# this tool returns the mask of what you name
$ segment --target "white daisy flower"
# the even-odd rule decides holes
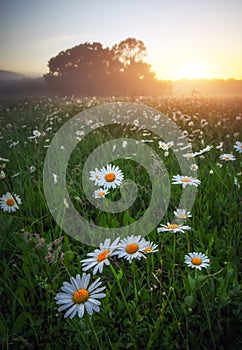
[[[201,181],[192,177],[187,176],[175,175],[177,176],[173,176],[172,180],[172,184],[182,184],[183,189],[184,188],[188,185],[192,185],[196,187],[201,183]]]
[[[95,182],[94,183],[94,184],[100,186],[101,182],[101,170],[100,170],[96,168],[95,169],[94,171],[90,171],[90,175],[89,179]]]
[[[191,164],[190,168],[192,171],[196,171],[198,168],[197,164],[193,163],[195,164]]]
[[[169,231],[174,233],[178,232],[182,232],[183,234],[186,230],[190,230],[191,228],[190,226],[182,225],[174,223],[169,223],[168,221],[167,225],[165,225],[161,224],[161,227],[157,229],[157,231],[158,233],[163,232],[169,232]]]
[[[104,265],[109,265],[110,263],[109,259],[113,254],[116,249],[117,249],[120,238],[119,237],[111,244],[111,239],[107,239],[103,242],[105,243],[100,243],[99,249],[95,249],[94,252],[89,253],[86,255],[90,257],[89,258],[81,260],[83,271],[86,271],[94,267],[93,274],[94,276],[97,272],[102,273]]]
[[[41,136],[41,132],[40,131],[36,129],[37,130],[33,130],[33,135],[36,137],[40,137]]]
[[[234,150],[238,151],[240,153],[242,153],[242,142],[236,141],[236,144],[232,146],[236,149]]]
[[[145,241],[147,240],[143,239],[144,241],[145,247],[142,252],[146,253],[144,254],[154,253],[159,251],[159,249],[157,249],[158,245],[153,243],[154,242]]]
[[[174,142],[172,141],[166,143],[164,142],[159,141],[158,143],[159,147],[160,148],[164,150],[168,151],[170,147],[171,148],[174,144]]]
[[[219,158],[222,160],[228,161],[232,161],[236,160],[235,156],[232,154],[222,154]]]
[[[14,194],[13,195],[9,192],[8,192],[1,197],[0,198],[0,208],[5,212],[15,212],[19,207],[18,205],[22,204],[20,197],[18,195]]]
[[[69,318],[74,318],[77,313],[80,319],[83,317],[85,311],[90,315],[92,315],[94,311],[99,313],[101,303],[98,299],[105,298],[106,294],[101,292],[107,287],[100,287],[102,283],[99,278],[95,281],[88,287],[90,280],[90,274],[83,273],[82,276],[76,274],[76,278],[72,277],[70,278],[70,282],[64,282],[61,288],[62,292],[58,293],[55,297],[56,303],[61,306],[58,309],[59,312],[65,310],[67,310],[63,318],[71,317]]]
[[[191,159],[195,157],[195,154],[193,153],[186,153],[182,155],[184,156],[182,157],[188,158],[186,159]]]
[[[97,199],[98,198],[103,198],[109,193],[108,190],[101,188],[100,188],[96,190],[95,189],[93,197]]]
[[[140,235],[136,236],[132,235],[121,240],[117,249],[113,254],[118,256],[118,258],[123,258],[127,260],[131,263],[133,259],[137,259],[140,260],[141,258],[145,258],[145,249],[148,248],[147,243]]]
[[[186,209],[178,209],[175,211],[173,211],[174,215],[178,218],[181,219],[185,219],[193,216],[192,215],[190,212],[191,211],[187,211]]]
[[[41,136],[41,132],[40,131],[36,129],[37,130],[33,130],[33,136],[29,136],[28,139],[35,139]]]
[[[101,176],[100,182],[100,186],[102,186],[106,189],[111,188],[115,188],[121,185],[121,184],[123,180],[124,176],[122,172],[119,167],[114,165],[108,164],[107,166],[102,168],[100,178]]]
[[[205,254],[201,253],[194,252],[192,253],[187,254],[189,255],[185,255],[185,261],[184,261],[189,267],[201,270],[203,268],[207,268],[210,264],[210,260]]]

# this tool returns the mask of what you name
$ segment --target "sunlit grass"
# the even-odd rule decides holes
[[[196,158],[198,178],[201,182],[192,211],[192,216],[184,222],[193,229],[184,233],[158,232],[153,230],[146,238],[158,245],[159,251],[131,264],[114,256],[110,259],[112,267],[105,267],[101,277],[106,289],[106,296],[102,301],[100,312],[91,317],[93,329],[86,316],[82,319],[64,320],[63,313],[58,313],[54,297],[58,293],[63,282],[81,272],[81,260],[95,249],[71,238],[56,224],[45,201],[43,186],[43,167],[46,153],[53,136],[68,119],[83,110],[111,100],[85,99],[6,100],[0,102],[0,159],[0,166],[5,175],[0,181],[0,197],[8,191],[19,195],[22,203],[14,214],[0,212],[1,282],[0,293],[1,297],[0,340],[3,349],[99,349],[147,349],[239,349],[239,326],[241,290],[239,280],[239,264],[241,232],[241,190],[239,186],[241,179],[241,155],[232,148],[236,140],[241,140],[242,99],[158,99],[146,98],[134,100],[128,98],[124,101],[143,103],[159,110],[174,120],[182,129],[187,131],[195,153],[211,144],[211,150]],[[104,213],[93,207],[86,197],[82,187],[82,168],[89,154],[99,145],[114,138],[134,136],[138,139],[152,139],[153,135],[143,136],[143,130],[130,131],[130,127],[119,126],[99,131],[82,141],[72,154],[67,167],[67,185],[71,200],[82,216],[104,227],[117,227],[130,224],[142,216],[149,205],[152,188],[147,171],[134,161],[120,159],[114,162],[128,178],[135,181],[139,191],[136,201],[126,212],[116,214]],[[193,270],[184,264],[184,256],[192,251],[205,253],[211,261],[209,268],[201,271]],[[164,151],[158,148],[158,139],[148,145],[159,154],[167,169],[170,177],[179,174],[179,167],[172,149],[166,157]],[[173,211],[177,209],[181,192],[180,186],[172,184],[169,208],[161,223],[166,224],[173,219]],[[222,153],[233,153],[237,160],[226,162],[219,158]],[[120,198],[120,192],[118,188],[110,197],[113,201]],[[41,137],[31,138],[35,129],[41,132]],[[222,148],[216,148],[222,141]]]

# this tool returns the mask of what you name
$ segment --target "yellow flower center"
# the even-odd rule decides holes
[[[102,252],[98,255],[97,260],[99,262],[101,262],[105,260],[107,256],[110,252],[109,250],[106,250]]]
[[[85,289],[80,289],[76,291],[75,292],[73,295],[73,300],[74,302],[79,304],[83,303],[88,300],[89,294],[89,292]]]
[[[191,180],[189,178],[185,177],[180,181],[186,183],[191,182]]]
[[[6,202],[6,203],[8,206],[12,206],[16,203],[15,202],[13,198],[9,198]]]
[[[178,215],[180,219],[181,218],[186,218],[186,214],[182,214],[182,213]]]
[[[126,252],[129,254],[133,254],[137,252],[139,248],[139,246],[137,244],[133,243],[129,244],[126,246]]]
[[[100,191],[99,193],[98,191],[98,196],[101,197],[103,197],[105,195],[105,191]]]
[[[166,227],[169,229],[174,229],[179,228],[179,225],[175,224],[170,224]]]
[[[200,258],[196,257],[191,260],[191,261],[193,265],[201,265],[202,261]]]
[[[146,253],[147,253],[151,252],[151,248],[149,247],[146,248],[142,251]]]
[[[113,182],[115,179],[116,178],[114,173],[107,173],[105,176],[105,180],[108,182]]]
[[[225,160],[228,161],[230,160],[230,157],[225,157]]]
[[[100,180],[100,177],[97,175],[94,177],[98,180]]]

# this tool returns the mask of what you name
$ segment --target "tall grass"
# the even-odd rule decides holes
[[[232,349],[239,349],[241,345],[239,322],[241,317],[240,257],[241,221],[241,156],[233,147],[237,139],[241,141],[242,100],[206,98],[194,99],[145,98],[136,100],[122,99],[129,102],[143,103],[159,110],[175,121],[182,130],[187,130],[194,152],[213,144],[212,150],[195,159],[198,166],[198,177],[201,181],[192,210],[192,217],[185,222],[193,228],[187,233],[158,233],[155,229],[145,238],[158,244],[159,251],[131,264],[113,257],[111,261],[111,267],[105,267],[101,277],[106,289],[106,297],[102,300],[101,311],[90,317],[63,320],[63,313],[59,313],[54,299],[63,282],[81,272],[81,261],[94,247],[80,243],[61,230],[52,217],[45,200],[43,186],[43,165],[48,147],[54,135],[65,122],[81,111],[112,100],[90,99],[66,99],[48,99],[2,100],[0,104],[0,158],[0,166],[5,175],[0,181],[0,197],[8,191],[19,195],[22,200],[19,210],[11,214],[0,211],[1,287],[0,342],[2,349],[160,349],[168,350],[179,349]],[[167,157],[158,147],[158,141],[152,134],[144,137],[142,129],[131,130],[130,126],[119,126],[98,131],[81,141],[72,154],[67,167],[67,185],[71,200],[82,216],[98,225],[106,227],[117,227],[130,224],[143,215],[149,204],[152,189],[147,172],[136,162],[120,159],[115,162],[129,178],[135,181],[139,191],[133,206],[123,213],[113,214],[101,212],[92,206],[86,198],[81,185],[82,168],[89,154],[100,144],[113,138],[134,136],[138,139],[154,140],[149,145],[159,154],[170,176],[180,174],[175,155],[171,150]],[[211,262],[209,268],[201,271],[191,269],[184,264],[184,255],[194,251],[206,253]],[[181,189],[178,185],[172,185],[170,204],[162,223],[172,221],[174,210],[178,207]],[[234,153],[236,161],[225,162],[218,157],[224,153]],[[42,135],[36,139],[30,138],[34,129],[39,129]],[[113,195],[112,200],[120,199],[120,193],[118,189]],[[223,141],[222,149],[216,147]]]

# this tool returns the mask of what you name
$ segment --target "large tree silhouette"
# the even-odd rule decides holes
[[[143,42],[134,38],[129,38],[115,45],[111,48],[103,48],[102,44],[97,42],[91,43],[87,42],[61,52],[56,56],[51,58],[48,63],[49,71],[44,77],[52,90],[59,94],[92,95],[97,95],[101,96],[108,95],[132,95],[137,94],[148,95],[161,94],[167,85],[156,80],[154,73],[151,72],[150,65],[144,62],[146,55],[146,48]]]

